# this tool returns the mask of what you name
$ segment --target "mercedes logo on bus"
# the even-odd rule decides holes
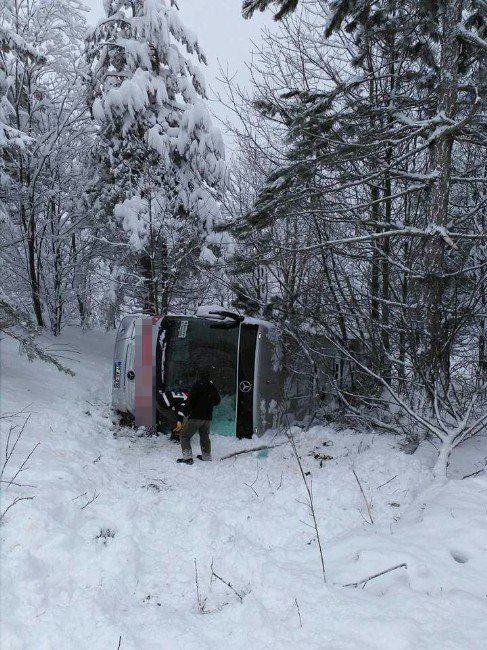
[[[240,391],[243,393],[247,393],[251,391],[252,389],[252,385],[249,381],[243,380],[245,381],[241,381],[239,385]]]

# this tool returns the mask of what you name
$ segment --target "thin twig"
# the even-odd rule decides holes
[[[99,497],[99,493],[96,492],[96,490],[94,490],[92,499],[87,502],[81,509],[83,509],[85,508],[92,503]]]
[[[12,425],[9,430],[5,447],[5,460],[0,473],[0,479],[2,478],[8,463],[12,457],[15,451],[17,445],[20,439],[31,416],[31,414],[29,414],[22,425],[18,434],[11,448],[10,447],[10,441],[12,433],[19,425]]]
[[[380,485],[379,485],[377,489],[379,489],[383,487],[394,480],[399,475],[396,475],[394,476],[384,483]]]
[[[376,578],[400,568],[407,568],[407,563],[402,563],[400,564],[380,572],[372,575],[364,579],[357,582],[345,584],[341,586],[346,587],[353,587],[355,588],[362,584],[364,588],[368,581]]]
[[[32,500],[36,497],[32,496],[28,496],[30,497],[16,497],[12,503],[8,506],[0,516],[0,522],[1,522],[9,510],[14,506],[21,501],[28,500]]]
[[[220,460],[224,460],[243,454],[251,453],[257,451],[271,449],[285,445],[288,441],[273,445],[264,445],[260,446],[250,449],[241,450],[227,455],[220,458]]]
[[[257,497],[259,497],[258,493],[256,491],[253,487],[253,486],[248,484],[244,482],[244,485],[250,488],[254,493]]]
[[[122,636],[120,635],[118,644],[117,649],[118,650],[120,650],[121,646]]]
[[[487,466],[485,466],[482,468],[472,473],[466,475],[462,477],[462,480],[471,477],[476,476],[487,470]]]
[[[302,619],[300,611],[299,604],[297,598],[295,598],[294,601],[296,606],[299,619],[300,626],[301,628],[303,627],[302,623]]]
[[[195,574],[195,581],[196,585],[197,599],[199,607],[201,606],[200,601],[199,582],[198,578],[198,574],[196,558],[194,558]]]
[[[311,513],[313,521],[313,525],[316,535],[320,556],[323,579],[326,584],[326,575],[323,550],[322,548],[319,530],[314,507],[312,488],[312,484],[308,483],[296,446],[294,438],[290,431],[286,434],[290,443],[295,457],[299,467],[300,471],[308,496],[308,501],[307,505]]]
[[[7,419],[21,417],[21,416],[26,410],[28,408],[33,404],[31,403],[24,407],[19,411],[14,413],[6,413],[0,414],[0,419]]]
[[[71,499],[73,501],[86,495],[88,493],[86,492],[84,493],[83,493]]]
[[[200,613],[206,613],[205,606],[206,602],[206,598],[203,599],[201,596],[199,586],[199,582],[197,566],[196,558],[194,558],[195,574],[195,578],[196,590],[198,606]]]
[[[277,485],[277,490],[279,490],[282,486],[283,472],[281,472],[280,481],[278,487]]]
[[[238,597],[241,603],[243,602],[243,596],[233,587],[231,583],[226,581],[219,576],[219,575],[215,573],[213,566],[213,561],[212,559],[211,568],[211,576],[217,579],[230,588],[234,594]]]
[[[18,487],[22,487],[37,488],[37,486],[35,485],[18,483],[11,480],[0,479],[0,483],[4,483],[10,485],[12,485]]]
[[[374,522],[372,515],[370,506],[368,501],[366,497],[360,481],[354,469],[352,469],[353,473],[358,484],[367,508],[368,513],[370,520],[368,523],[373,524]]]
[[[24,469],[27,462],[29,460],[41,443],[39,441],[29,453],[20,466],[17,471],[12,477],[10,480],[10,484],[14,483],[13,482],[17,477],[23,470]],[[8,485],[7,488],[9,487]]]

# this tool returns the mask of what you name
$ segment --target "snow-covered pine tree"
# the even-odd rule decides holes
[[[196,61],[204,64],[205,60],[195,36],[182,25],[175,2],[163,0],[105,0],[106,15],[87,40],[87,55],[92,74],[88,101],[98,128],[95,145],[95,166],[98,174],[90,193],[99,224],[107,238],[120,245],[107,249],[113,267],[126,267],[133,278],[135,270],[138,278],[135,295],[146,311],[156,312],[167,308],[174,285],[180,281],[181,268],[189,277],[199,257],[210,262],[213,257],[212,247],[218,239],[212,234],[213,223],[219,212],[217,192],[224,173],[224,149],[220,133],[212,124],[205,102],[205,82]]]

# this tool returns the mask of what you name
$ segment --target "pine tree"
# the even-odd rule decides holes
[[[204,64],[205,59],[195,37],[181,24],[175,2],[163,0],[113,0],[106,3],[107,17],[101,21],[88,39],[87,55],[91,70],[89,105],[98,128],[95,146],[95,165],[99,175],[91,191],[99,223],[112,240],[128,243],[126,265],[138,260],[142,289],[139,293],[144,309],[152,312],[167,308],[170,297],[170,284],[183,260],[189,274],[199,256],[211,260],[213,222],[218,216],[217,191],[223,176],[223,144],[218,130],[212,126],[205,100],[205,82],[194,58]],[[121,265],[120,246],[111,259]]]

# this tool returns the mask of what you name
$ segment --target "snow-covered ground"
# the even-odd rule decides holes
[[[454,456],[450,482],[433,486],[430,470],[434,457],[428,445],[413,456],[403,454],[394,438],[318,427],[294,435],[312,490],[325,561],[327,584],[323,582],[318,548],[299,467],[288,443],[271,450],[217,460],[222,456],[259,443],[217,436],[213,437],[215,463],[181,466],[174,462],[179,450],[164,437],[139,437],[126,428],[116,438],[109,408],[113,335],[100,332],[83,333],[73,328],[54,344],[63,345],[77,376],[71,378],[40,362],[29,363],[10,341],[2,341],[1,407],[4,414],[23,410],[22,416],[2,419],[2,457],[10,422],[19,425],[31,415],[2,479],[10,478],[33,447],[40,443],[15,482],[36,487],[2,486],[1,512],[17,497],[35,496],[10,508],[1,525],[1,650],[63,650],[262,649],[311,648],[331,650],[469,650],[487,648],[487,474],[462,480],[461,476],[478,468],[487,454],[485,440],[474,441]],[[354,588],[342,586],[400,564],[408,565]],[[352,470],[357,474],[369,503],[368,510]]]

